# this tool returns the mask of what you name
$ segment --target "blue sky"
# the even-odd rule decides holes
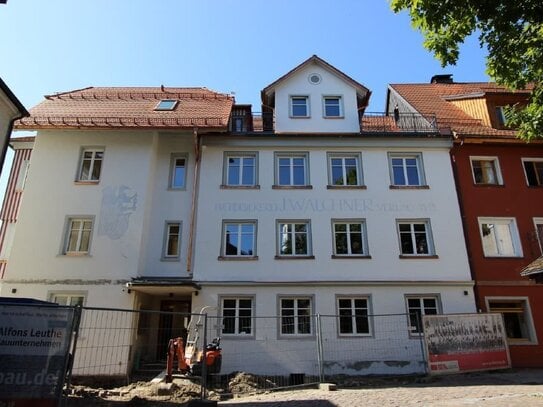
[[[422,36],[412,29],[407,13],[393,14],[387,0],[154,0],[9,0],[0,10],[0,76],[28,109],[40,102],[46,94],[92,86],[202,86],[221,92],[235,92],[237,103],[253,103],[253,110],[259,111],[260,90],[315,53],[373,91],[368,111],[384,111],[387,83],[428,82],[433,74],[452,73],[456,81],[486,81],[484,54],[474,37],[462,47],[459,65],[443,69],[438,62],[422,45]],[[5,188],[0,182],[0,195]],[[8,176],[5,168],[1,178]]]

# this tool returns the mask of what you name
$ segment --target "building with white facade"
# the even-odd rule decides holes
[[[18,127],[38,130],[9,260],[0,288],[1,296],[22,296],[90,306],[163,311],[198,312],[206,306],[210,317],[209,334],[221,335],[224,349],[223,370],[273,374],[314,371],[314,336],[334,345],[336,353],[324,356],[332,373],[408,373],[420,371],[419,361],[409,356],[420,348],[420,324],[416,317],[423,314],[475,312],[475,304],[449,153],[453,140],[437,131],[430,117],[415,115],[374,115],[364,112],[370,96],[369,90],[315,55],[262,90],[262,115],[253,115],[249,105],[236,105],[231,97],[199,88],[92,88],[48,96]],[[167,338],[180,335],[187,321],[162,314],[130,322],[147,326],[131,339],[145,359],[161,358]],[[373,315],[398,315],[389,332]],[[400,344],[394,352],[387,352],[384,337]],[[361,344],[375,350],[375,361],[360,349]],[[349,355],[333,356],[355,347]],[[289,355],[308,355],[295,361]]]

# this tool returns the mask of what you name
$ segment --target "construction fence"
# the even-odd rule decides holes
[[[243,323],[251,325],[235,334],[225,334],[226,326],[231,322],[216,316],[196,314],[81,307],[79,325],[74,337],[72,378],[74,382],[115,378],[125,384],[165,374],[168,339],[178,337],[195,342],[199,351],[216,337],[221,337],[222,363],[220,374],[204,375],[208,386],[226,388],[241,371],[251,375],[254,386],[262,389],[301,385],[336,380],[340,376],[422,374],[426,372],[425,350],[422,336],[412,326],[420,327],[419,314],[367,315],[347,317],[336,315],[308,315],[304,317],[252,316]]]

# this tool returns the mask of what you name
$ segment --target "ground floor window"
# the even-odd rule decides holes
[[[284,297],[280,299],[280,322],[281,326],[280,331],[281,335],[312,335],[312,325],[311,320],[312,316],[312,301],[310,297]]]
[[[50,301],[56,303],[60,305],[75,306],[77,305],[82,306],[84,303],[84,299],[85,299],[84,295],[80,294],[59,293],[57,294],[54,293],[50,295]]]
[[[221,304],[222,308],[222,335],[253,335],[253,330],[252,321],[253,299],[249,297],[245,298],[222,298]]]
[[[422,334],[423,331],[422,326],[422,315],[435,315],[440,313],[439,306],[439,298],[436,296],[414,295],[406,296],[407,311],[409,315],[409,329],[411,334],[418,335]]]
[[[355,298],[339,297],[337,300],[339,320],[339,335],[350,335],[354,336],[359,335],[369,335],[371,334],[370,330],[368,298]]]
[[[500,312],[503,316],[504,326],[509,343],[535,342],[535,337],[530,309],[529,308],[528,299],[502,298],[495,298],[491,299],[487,298],[488,310],[490,312]]]

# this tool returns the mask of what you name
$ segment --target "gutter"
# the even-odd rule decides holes
[[[5,142],[2,146],[0,154],[0,174],[4,164],[5,158],[9,144],[10,136],[13,130],[15,121],[30,115],[26,109],[0,77],[0,88],[5,94],[10,101],[18,111],[18,113],[9,123],[6,134]]]
[[[198,128],[194,126],[193,132],[195,159],[195,164],[193,177],[192,192],[191,211],[190,220],[189,237],[186,269],[187,273],[192,274],[194,250],[194,245],[196,222],[196,215],[197,217],[196,209],[198,201],[198,190],[200,174],[201,149],[201,137],[198,133]]]

